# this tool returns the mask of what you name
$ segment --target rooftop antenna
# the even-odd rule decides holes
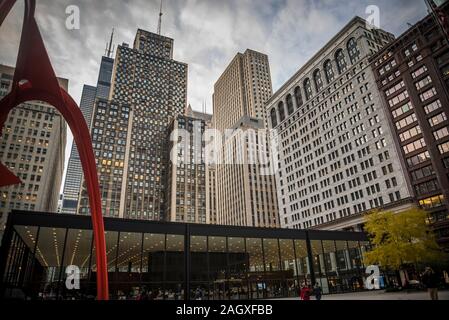
[[[108,42],[107,47],[105,55],[110,58],[111,58],[114,50],[112,47],[113,38],[114,34],[114,28],[112,28],[112,31],[109,43]]]
[[[160,5],[160,11],[159,16],[158,27],[157,31],[158,35],[161,35],[162,18],[163,15],[162,10],[163,0],[161,0]]]

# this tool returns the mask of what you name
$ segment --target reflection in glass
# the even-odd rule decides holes
[[[213,292],[213,298],[218,300],[219,299],[228,299],[229,295],[228,290],[226,286],[227,270],[227,256],[226,247],[227,249],[226,237],[215,237],[211,236],[208,241],[209,247],[210,274],[210,278],[212,282]]]
[[[44,227],[40,228],[38,242],[35,255],[42,267],[43,267],[44,273],[41,284],[41,294],[46,295],[47,299],[56,299],[58,294],[60,282],[63,282],[63,275],[61,272],[61,267],[63,256],[63,252],[66,229],[56,228],[49,228]]]
[[[248,256],[245,251],[245,238],[234,238],[230,237],[228,240],[228,252],[229,270],[228,283],[230,294],[230,299],[233,300],[248,299],[248,282],[247,276],[248,260]]]

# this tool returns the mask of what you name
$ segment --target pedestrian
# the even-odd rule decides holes
[[[300,295],[300,299],[305,301],[309,301],[312,294],[312,290],[311,285],[305,285],[301,290]]]
[[[426,267],[424,272],[422,276],[422,281],[429,293],[431,300],[438,300],[438,294],[439,278],[438,276],[431,267]]]
[[[321,300],[322,294],[322,288],[320,286],[318,282],[315,285],[314,289],[313,290],[314,296],[315,294],[315,299],[317,300]]]

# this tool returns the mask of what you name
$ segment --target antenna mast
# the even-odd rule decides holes
[[[112,45],[114,33],[114,28],[112,28],[112,32],[111,35],[110,40],[107,46],[106,55],[107,57],[111,58],[113,53],[114,49],[112,49]]]
[[[160,11],[159,16],[158,27],[157,31],[158,35],[161,35],[162,18],[163,15],[162,10],[163,0],[161,0],[160,5]]]

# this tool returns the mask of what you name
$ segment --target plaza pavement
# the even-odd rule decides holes
[[[321,300],[430,300],[429,294],[425,291],[413,292],[385,292],[382,290],[380,291],[362,292],[341,294],[323,295]],[[449,290],[439,291],[439,300],[449,300]],[[281,300],[299,300],[299,298],[286,298],[284,299],[278,299]],[[314,296],[310,298],[314,301]]]

